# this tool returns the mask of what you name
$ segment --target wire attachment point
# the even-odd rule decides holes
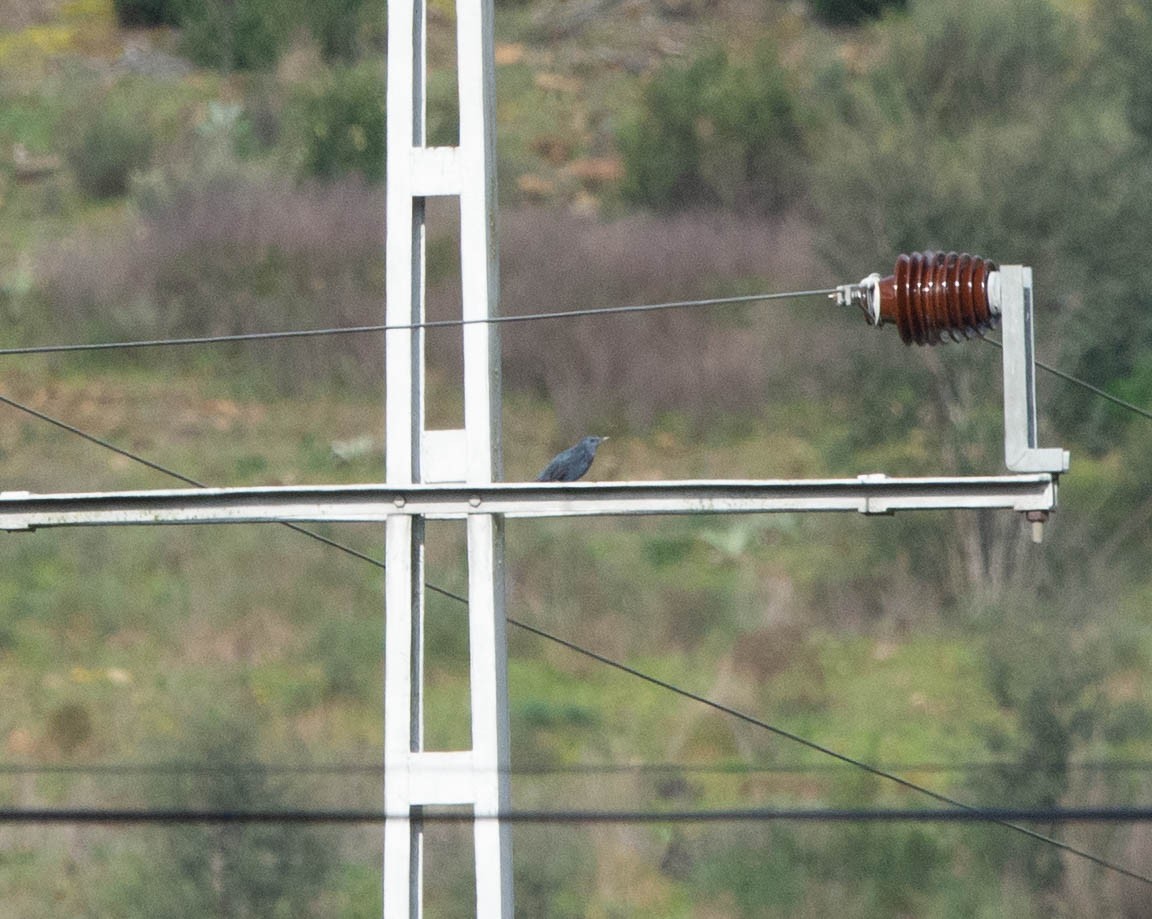
[[[869,325],[876,326],[882,323],[880,308],[880,275],[874,272],[855,284],[838,285],[831,297],[841,306],[856,306],[864,313]]]

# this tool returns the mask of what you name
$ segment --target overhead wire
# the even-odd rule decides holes
[[[493,325],[583,317],[596,317],[664,311],[669,310],[823,296],[836,292],[834,288],[829,288],[673,301],[663,303],[575,309],[558,311],[500,315],[488,317],[435,320],[404,324],[374,324],[353,326],[182,337],[101,342],[22,346],[0,348],[0,356],[28,355],[247,342],[266,341],[425,329],[451,328],[479,324]]]
[[[678,686],[510,616],[506,616],[509,624],[558,644],[584,656],[772,733],[786,739],[947,805],[969,813],[979,812],[980,808],[966,804],[885,770],[829,748],[731,707]],[[208,487],[198,481],[122,448],[0,393],[0,402],[27,413],[100,446],[114,450],[118,454],[197,487]],[[1062,850],[1106,869],[1152,885],[1152,876],[1145,876],[1094,854],[1034,830],[1008,819],[988,817],[991,822]],[[284,523],[287,527],[384,569],[384,562],[295,524]],[[468,606],[468,598],[426,582],[428,588]]]
[[[0,403],[26,413],[36,418],[84,439],[94,444],[184,483],[197,488],[209,488],[207,484],[186,475],[119,446],[26,404],[0,393]],[[337,541],[309,528],[285,521],[280,525],[384,569],[384,564],[371,556],[343,543]]]
[[[281,808],[253,810],[217,808],[108,808],[0,808],[0,824],[85,824],[294,823],[324,824],[341,823],[384,823],[400,820],[428,823],[470,823],[486,821],[550,824],[627,824],[737,822],[840,822],[999,823],[1006,819],[1048,823],[1144,823],[1152,821],[1152,807],[1018,808],[929,809],[913,808],[765,808],[652,810],[560,809],[517,809],[479,815],[466,808],[423,808],[420,817],[368,809]],[[1121,872],[1140,881],[1148,879],[1120,868]]]
[[[825,288],[623,306],[591,308],[465,319],[434,320],[405,324],[371,324],[354,326],[166,338],[23,346],[0,348],[0,356],[36,355],[248,342],[272,341],[408,330],[459,327],[475,324],[495,324],[651,312],[675,309],[823,296],[836,292],[837,288]],[[1114,395],[1100,387],[1034,357],[1035,365],[1056,377],[1096,395],[1128,411],[1152,421],[1152,412]],[[984,341],[998,348],[1003,348],[1001,341],[986,336],[979,336]]]
[[[68,763],[0,763],[0,775],[71,775],[134,776],[151,774],[162,775],[222,775],[255,774],[317,776],[322,775],[377,775],[386,769],[385,763],[381,760],[370,762],[343,761],[311,763],[295,763],[251,761],[205,763],[180,761]],[[852,767],[847,763],[810,762],[772,763],[723,762],[709,763],[685,762],[653,762],[615,763],[595,762],[560,764],[516,764],[498,769],[500,773],[524,777],[579,776],[692,776],[737,777],[827,773]],[[989,771],[1020,767],[1016,761],[989,760],[985,761],[878,763],[876,767],[898,773],[960,773]],[[1070,772],[1152,772],[1152,761],[1141,760],[1071,762],[1067,767]],[[445,772],[459,771],[460,766],[442,766]]]
[[[1114,395],[1099,387],[1036,358],[1033,359],[1034,364],[1042,369],[1058,378],[1077,386],[1114,404],[1147,419],[1152,421],[1152,412]],[[982,335],[982,340],[998,348],[1003,348],[1002,342]]]
[[[676,685],[538,628],[508,617],[509,623],[566,647],[575,652],[681,696],[708,706],[737,719],[883,779],[947,805],[968,812],[981,811],[979,807],[970,805],[858,759],[838,752],[795,733],[771,724],[749,714]],[[989,817],[990,822],[1053,846],[1102,867],[1142,881],[1152,886],[1152,876],[1145,876],[1060,840],[1033,830],[1009,819]]]

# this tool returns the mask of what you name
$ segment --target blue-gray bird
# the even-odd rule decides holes
[[[579,480],[592,465],[598,446],[609,438],[597,436],[587,436],[574,446],[556,455],[538,476],[536,481],[545,482],[569,482]]]

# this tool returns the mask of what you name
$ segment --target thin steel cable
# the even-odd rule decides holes
[[[0,394],[0,402],[84,439],[98,446],[116,453],[130,460],[195,487],[203,488],[207,486],[202,483],[164,466],[118,446],[108,441],[84,431],[70,424],[2,394]]]
[[[794,733],[770,724],[756,717],[663,680],[538,628],[508,617],[508,622],[522,629],[559,644],[587,657],[681,696],[708,706],[723,713],[844,763],[854,766],[870,774],[887,780],[939,802],[969,812],[977,812],[982,810],[845,754],[840,753]],[[989,821],[1055,847],[1105,868],[1152,885],[1152,876],[1145,876],[1067,843],[1030,829],[1008,819],[1000,819],[989,817]]]
[[[211,487],[206,484],[82,430],[70,424],[0,393],[0,402],[84,439],[94,444],[184,483],[197,488],[206,488]],[[383,569],[384,563],[354,548],[325,536],[315,531],[291,522],[283,522],[281,525],[355,557],[373,564]]]
[[[379,775],[385,768],[383,761],[365,762],[291,763],[264,762],[206,763],[179,761],[161,762],[42,763],[0,763],[0,775],[77,775],[134,776],[151,774],[166,775],[223,775],[254,774],[315,776],[326,775]],[[852,767],[844,763],[703,763],[641,762],[637,763],[576,763],[564,765],[519,764],[496,770],[503,774],[532,777],[563,776],[590,776],[679,775],[733,777],[753,775],[781,775],[825,773]],[[1018,768],[1019,763],[1007,761],[963,761],[952,763],[878,763],[876,767],[898,773],[959,773]],[[1069,763],[1068,770],[1078,772],[1152,772],[1152,762],[1118,760]],[[444,766],[446,772],[459,771],[460,766]]]
[[[760,808],[642,811],[575,809],[512,810],[489,814],[475,814],[465,809],[424,809],[420,821],[426,823],[473,823],[479,821],[548,824],[632,824],[793,821],[814,822],[872,822],[1001,823],[1006,819],[1034,822],[1085,823],[1143,823],[1152,821],[1152,807],[1031,809],[1000,808],[975,810],[895,808],[859,809],[809,808]],[[412,816],[367,809],[283,809],[265,810],[121,808],[40,808],[32,809],[0,809],[0,824],[98,823],[109,824],[269,823],[323,824],[344,823],[385,823],[397,820],[412,820]],[[1119,868],[1130,877],[1152,883],[1152,879]]]
[[[750,715],[675,685],[509,616],[508,623],[597,661],[679,695],[710,707],[820,753],[953,807],[972,813],[980,809],[929,789],[916,783],[831,749]],[[0,401],[129,458],[197,487],[206,487],[199,482],[109,443],[48,415],[0,394]],[[1142,875],[1081,849],[1008,820],[989,818],[994,823],[1055,847],[1109,870],[1152,885],[1152,877]],[[290,528],[384,568],[384,563],[297,525],[284,523]],[[467,604],[467,598],[433,585],[427,586],[445,596]]]
[[[1086,390],[1118,406],[1152,421],[1152,412],[1114,395],[1084,380],[1039,360],[1034,358],[1034,364],[1049,373],[1063,380]],[[983,337],[984,341],[998,348],[1003,348],[1002,342],[991,338]]]
[[[29,346],[0,348],[0,356],[44,354],[212,344],[235,342],[252,342],[408,330],[459,327],[475,324],[501,324],[595,316],[603,316],[652,312],[676,309],[735,304],[828,295],[835,292],[835,288],[769,293],[689,300],[673,301],[663,303],[496,316],[470,319],[435,320],[408,324],[374,324],[357,326],[245,333],[177,338]]]

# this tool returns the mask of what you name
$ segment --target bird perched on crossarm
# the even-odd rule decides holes
[[[607,437],[586,436],[580,442],[555,456],[537,477],[536,482],[569,482],[579,480],[591,466],[599,445],[608,439]]]

